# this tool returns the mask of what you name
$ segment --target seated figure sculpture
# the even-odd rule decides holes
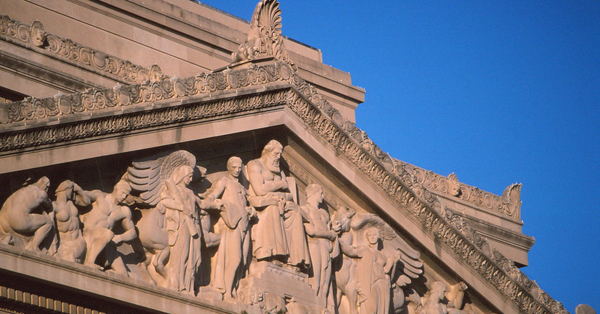
[[[310,257],[306,240],[301,210],[293,201],[285,174],[280,168],[280,160],[283,147],[277,140],[271,140],[264,148],[260,158],[251,161],[247,164],[248,176],[250,184],[248,198],[250,205],[257,209],[258,221],[252,228],[253,256],[258,260],[279,260],[293,266],[306,267],[310,264]]]
[[[8,243],[13,243],[23,239],[26,249],[40,251],[40,246],[45,239],[50,235],[54,227],[53,218],[52,204],[47,192],[50,184],[50,180],[44,176],[34,183],[21,188],[11,195],[7,199],[0,210],[0,236],[2,236],[2,241]],[[52,256],[55,252],[55,248],[51,247],[49,252]]]
[[[90,199],[80,186],[70,180],[64,180],[57,188],[55,192],[56,200],[52,203],[54,210],[59,242],[57,257],[74,262],[83,263],[86,250],[86,243],[83,237],[80,225],[79,210],[75,205],[85,207],[91,204]]]
[[[204,195],[205,201],[210,209],[220,209],[221,241],[218,249],[212,277],[213,287],[223,294],[225,299],[235,299],[238,284],[243,275],[250,249],[249,228],[250,218],[257,215],[252,207],[247,206],[247,191],[239,181],[239,177],[243,167],[241,158],[233,156],[227,162],[228,174],[218,179]]]
[[[99,269],[103,269],[109,267],[115,272],[123,275],[127,275],[127,269],[120,255],[117,251],[117,247],[120,243],[132,240],[137,236],[130,208],[123,203],[131,191],[131,187],[127,181],[121,180],[115,186],[112,193],[106,193],[99,190],[87,191],[85,192],[92,203],[92,208],[89,213],[83,215],[84,228],[83,235],[87,245],[87,252],[84,264]],[[113,230],[119,222],[125,231],[121,234],[115,234]],[[102,253],[105,253],[100,265],[96,264],[98,256]]]

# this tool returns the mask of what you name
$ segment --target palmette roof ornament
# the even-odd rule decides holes
[[[71,95],[61,95],[44,99],[30,99],[0,107],[0,125],[14,123],[33,124],[44,119],[85,113],[91,115],[113,107],[122,112],[127,107],[172,100],[183,97],[204,97],[216,92],[229,91],[244,87],[265,85],[278,82],[287,82],[300,93],[282,91],[255,98],[224,100],[209,104],[200,102],[191,106],[177,106],[86,120],[79,124],[64,125],[51,129],[38,129],[25,132],[0,134],[0,151],[60,142],[187,121],[286,104],[311,128],[337,148],[341,155],[354,164],[423,224],[425,229],[450,248],[504,295],[518,304],[524,313],[567,313],[562,306],[537,287],[508,260],[470,229],[461,217],[449,212],[436,212],[430,209],[434,196],[428,191],[435,190],[501,212],[509,217],[519,219],[520,199],[520,185],[510,186],[501,197],[458,182],[456,175],[444,177],[395,159],[385,153],[351,122],[344,120],[340,113],[313,87],[290,69],[295,67],[289,59],[281,34],[281,12],[278,1],[263,0],[256,7],[247,39],[233,55],[234,64],[275,59],[273,63],[256,64],[224,72],[203,73],[183,79],[158,77],[154,80],[145,80],[137,85],[121,85],[113,89],[93,90]],[[155,204],[159,189],[154,189],[161,180],[150,180],[159,173],[171,173],[168,169],[161,170],[159,166],[175,165],[165,159],[135,164],[138,183],[130,176],[131,183],[141,185],[135,190],[149,191],[147,201]],[[407,263],[415,260],[409,257]],[[3,29],[0,24],[0,36]]]
[[[246,41],[238,47],[238,51],[232,54],[233,63],[239,63],[243,62],[269,58],[273,58],[284,61],[291,65],[295,71],[296,67],[290,59],[284,44],[282,34],[281,11],[279,8],[279,2],[275,0],[262,0],[257,5],[255,9],[251,20],[250,27]]]

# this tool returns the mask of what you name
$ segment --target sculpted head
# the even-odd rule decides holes
[[[436,297],[441,301],[445,298],[446,286],[443,282],[439,281],[434,281],[431,285],[430,293],[431,297]]]
[[[45,176],[43,176],[36,182],[33,184],[35,185],[42,190],[46,192],[48,192],[48,189],[50,185],[50,180]]]
[[[31,29],[31,42],[35,45],[39,47],[42,47],[45,43],[47,35],[41,22],[37,21],[36,21],[32,24]]]
[[[59,193],[63,193],[64,192],[66,193],[68,198],[72,196],[72,192],[74,188],[74,182],[70,180],[66,180],[59,184],[55,191],[55,195],[59,195]]]
[[[332,222],[332,229],[337,232],[349,232],[351,228],[351,220],[357,212],[350,208],[346,207],[342,207],[333,213]]]
[[[306,191],[306,195],[307,199],[315,198],[316,202],[320,204],[323,200],[323,190],[321,186],[316,184],[311,184],[307,186]]]
[[[380,238],[378,229],[374,227],[370,227],[365,233],[365,237],[369,244],[373,245],[377,245]]]
[[[114,195],[115,199],[118,203],[122,203],[127,197],[130,193],[131,191],[131,187],[130,185],[127,181],[121,180],[114,186],[113,192],[112,194]]]
[[[191,183],[193,176],[194,169],[187,165],[183,165],[176,169],[173,173],[172,177],[174,182],[178,185],[181,183],[188,185]]]
[[[235,178],[238,178],[242,170],[242,162],[241,158],[234,156],[230,158],[229,159],[227,163],[227,169],[230,175]]]
[[[281,154],[283,150],[283,146],[276,140],[271,140],[264,148],[261,155],[261,159],[265,167],[272,172],[276,173],[280,172],[280,162]]]

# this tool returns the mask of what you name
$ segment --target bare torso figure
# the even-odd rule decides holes
[[[0,226],[4,234],[3,238],[7,242],[11,242],[12,235],[18,235],[31,238],[24,247],[31,250],[40,251],[40,245],[44,239],[48,236],[54,227],[53,218],[52,205],[47,193],[50,182],[47,177],[42,177],[35,183],[24,187],[18,190],[7,199],[0,210]]]
[[[83,206],[89,206],[91,202],[87,194],[76,184],[70,180],[66,180],[59,185],[55,192],[56,200],[52,203],[55,213],[56,227],[58,232],[59,244],[57,255],[60,258],[74,262],[83,263],[83,259],[86,251],[86,243],[83,237],[80,225],[79,213],[78,208],[74,205]]]
[[[136,237],[136,233],[130,208],[123,203],[126,198],[130,193],[131,189],[128,183],[124,181],[119,181],[115,186],[113,192],[109,194],[98,190],[90,191],[86,192],[92,203],[92,207],[91,211],[83,216],[84,228],[83,235],[87,245],[87,252],[84,264],[90,266],[101,269],[109,267],[114,271],[127,276],[127,269],[120,255],[117,251],[117,245],[123,242],[132,240]],[[125,231],[121,234],[114,234],[113,229],[119,222]],[[103,251],[105,255],[102,261],[97,261],[98,257]]]

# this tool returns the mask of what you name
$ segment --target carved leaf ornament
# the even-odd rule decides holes
[[[550,313],[561,314],[568,313],[561,305],[501,258],[492,258],[470,239],[432,208],[434,198],[426,187],[431,188],[425,174],[387,155],[368,138],[365,133],[343,117],[317,90],[298,75],[283,46],[279,5],[275,0],[263,0],[258,5],[253,16],[248,39],[234,55],[234,62],[251,61],[260,56],[274,56],[274,63],[215,73],[205,73],[183,79],[174,78],[130,86],[119,86],[114,89],[92,90],[67,96],[62,95],[43,99],[29,99],[19,102],[0,105],[0,125],[9,126],[14,123],[28,122],[34,126],[26,130],[0,133],[0,151],[6,151],[150,127],[200,119],[285,104],[310,127],[338,151],[340,157],[348,160],[398,203],[400,210],[404,210],[423,226],[424,230],[433,235],[495,287],[502,294],[517,304],[523,313],[537,314]],[[286,91],[278,91],[190,106],[175,106],[114,117],[91,119],[68,125],[57,124],[51,128],[35,127],[36,121],[49,118],[167,100],[182,97],[208,95],[213,92],[249,86],[264,85],[279,81],[286,82],[294,89]],[[462,198],[490,205],[495,209],[499,207],[508,217],[518,217],[518,199],[519,187],[513,187],[499,199],[488,200],[478,190],[461,184]],[[139,163],[133,171],[138,188],[150,192],[147,201],[154,202],[155,188],[158,165]],[[0,35],[29,41],[26,29],[4,16],[0,20]],[[440,182],[432,188],[447,190],[448,184]],[[407,250],[407,265],[415,261]],[[485,241],[474,241],[484,246]],[[86,52],[83,60],[89,60]]]

